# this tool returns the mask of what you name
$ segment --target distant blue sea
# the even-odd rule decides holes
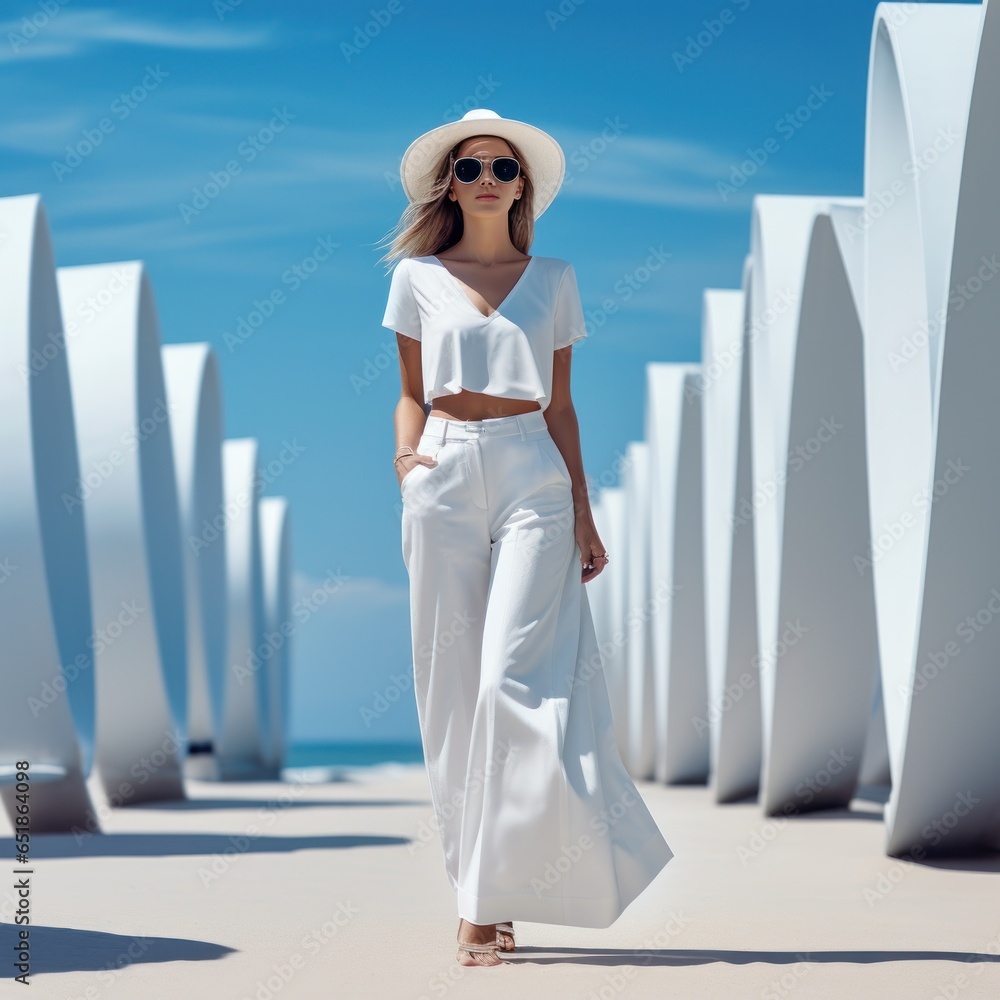
[[[350,766],[355,767],[394,763],[410,764],[423,762],[422,748],[419,741],[414,743],[308,742],[293,743],[289,746],[284,766],[290,768],[336,766]]]

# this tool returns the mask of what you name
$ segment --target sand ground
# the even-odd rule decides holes
[[[68,1000],[223,1000],[510,997],[589,1000],[612,998],[879,998],[885,1000],[1000,998],[1000,862],[996,856],[925,864],[904,863],[883,855],[880,796],[860,795],[850,809],[785,820],[763,818],[754,802],[715,807],[706,788],[637,783],[676,856],[612,927],[600,930],[515,922],[518,949],[502,967],[468,969],[455,962],[456,912],[432,818],[426,777],[420,765],[345,772],[325,782],[239,783],[187,782],[189,801],[123,808],[103,816],[103,834],[35,836],[33,844],[31,996]],[[3,992],[13,994],[12,874],[2,895]],[[0,831],[10,859],[14,854],[8,828]]]

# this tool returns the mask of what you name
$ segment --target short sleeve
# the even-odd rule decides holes
[[[410,279],[408,257],[397,262],[392,274],[387,303],[382,322],[382,326],[417,340],[421,340],[421,328],[419,312]]]
[[[574,266],[569,263],[561,278],[557,293],[554,317],[554,349],[557,350],[587,336],[585,320]]]

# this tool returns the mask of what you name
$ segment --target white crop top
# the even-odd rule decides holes
[[[425,404],[437,397],[466,390],[504,397],[539,400],[542,411],[550,404],[554,351],[588,335],[574,267],[560,258],[532,256],[514,287],[496,310],[486,317],[474,304],[463,287],[439,259],[434,255],[401,259],[394,268],[382,326],[422,342],[421,355]]]

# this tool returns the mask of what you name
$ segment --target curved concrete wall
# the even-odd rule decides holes
[[[669,783],[700,783],[708,779],[710,739],[709,728],[697,726],[707,700],[707,671],[705,659],[705,635],[702,510],[701,397],[698,388],[699,365],[679,363],[649,363],[646,368],[646,440],[649,445],[651,658],[653,666],[655,748],[654,779]]]
[[[180,764],[186,737],[187,640],[179,522],[169,414],[162,369],[160,333],[150,282],[141,262],[59,268],[57,278],[64,317],[81,317],[79,330],[67,343],[78,439],[94,621],[114,638],[97,647],[95,660],[98,727],[96,754],[101,781],[110,802],[117,805],[184,796]]]
[[[270,650],[267,693],[270,723],[268,737],[264,739],[265,762],[272,775],[277,778],[284,763],[288,728],[288,713],[290,685],[290,647],[293,625],[290,619],[291,559],[291,528],[287,499],[279,497],[261,499],[259,517],[264,603],[265,637]]]
[[[222,410],[218,365],[214,352],[207,343],[166,345],[162,352],[166,387],[171,413],[171,434],[178,491],[187,616],[188,714],[189,759],[185,762],[189,775],[203,778],[215,776],[213,748],[222,724],[227,633],[225,532],[222,479]]]
[[[90,642],[93,633],[84,514],[74,499],[80,474],[76,445],[76,432],[66,354],[66,330],[60,308],[48,222],[38,195],[0,199],[0,285],[0,411],[4,415],[0,447],[3,474],[0,478],[0,630],[3,636],[4,679],[9,690],[0,701],[0,792],[12,824],[17,822],[15,791],[19,760],[30,762],[32,832],[97,828],[85,781],[93,760],[94,724],[94,666]]]
[[[264,776],[266,771],[271,728],[268,699],[269,687],[269,657],[261,655],[265,617],[259,523],[258,468],[258,445],[255,438],[224,440],[222,454],[223,484],[225,501],[228,629],[224,694],[223,724],[216,752],[216,762],[220,776],[228,779]]]
[[[626,592],[629,538],[625,491],[621,488],[606,488],[601,490],[593,509],[598,532],[612,558],[598,577],[588,584],[595,627],[601,649],[618,747],[623,760],[627,755],[629,726],[628,719],[627,673]]]

